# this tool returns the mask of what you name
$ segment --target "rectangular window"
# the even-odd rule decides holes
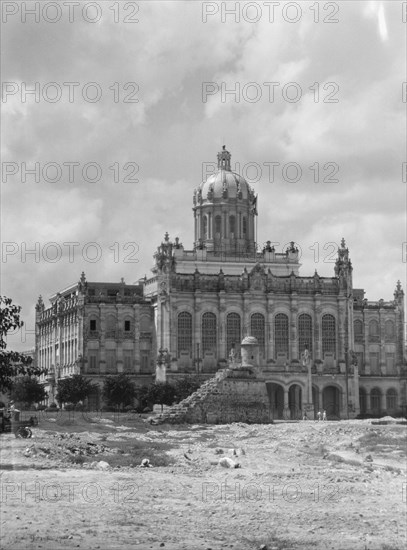
[[[106,353],[106,372],[109,373],[115,373],[117,372],[116,363],[116,351],[114,350],[106,350],[105,355]]]
[[[356,352],[356,356],[357,356],[359,372],[360,374],[364,374],[365,369],[364,368],[364,353],[362,352]]]
[[[92,373],[96,373],[98,371],[97,358],[97,354],[95,353],[90,353],[88,357],[88,372]]]
[[[129,373],[133,372],[133,351],[131,350],[124,350],[123,353],[123,364],[124,372]]]
[[[380,374],[379,361],[379,353],[375,352],[374,353],[370,353],[370,364],[371,374],[375,374],[378,375]]]
[[[94,319],[90,320],[90,330],[92,331],[96,331],[96,320],[92,320]]]
[[[124,329],[127,333],[128,332],[131,330],[131,322],[129,320],[125,320],[124,325]]]
[[[386,356],[386,366],[387,374],[390,375],[396,374],[395,363],[395,354],[393,353],[387,353]]]
[[[146,350],[141,350],[140,354],[142,355],[140,356],[141,362],[141,371],[144,372],[148,372],[149,370],[149,352]]]

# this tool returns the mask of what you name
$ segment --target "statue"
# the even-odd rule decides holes
[[[236,362],[236,353],[234,347],[232,347],[229,354],[229,363],[233,366],[235,366]]]

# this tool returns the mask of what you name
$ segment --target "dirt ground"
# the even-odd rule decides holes
[[[72,419],[68,420],[42,419],[30,440],[15,439],[11,433],[0,435],[1,453],[0,485],[1,491],[0,546],[2,550],[59,549],[72,548],[109,550],[118,549],[215,550],[228,548],[236,550],[272,549],[359,550],[394,550],[407,548],[406,527],[406,425],[394,424],[373,424],[371,420],[358,421],[277,423],[273,425],[169,426],[152,426],[143,419]],[[224,468],[218,462],[225,457],[232,459],[241,468]],[[140,467],[142,458],[147,458],[153,467]]]

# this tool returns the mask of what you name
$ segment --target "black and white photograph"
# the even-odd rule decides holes
[[[407,545],[407,356],[405,315],[407,276],[407,2],[400,0],[273,1],[137,0],[1,0],[1,16],[0,493],[0,550],[403,550]]]

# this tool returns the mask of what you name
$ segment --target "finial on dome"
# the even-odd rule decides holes
[[[221,151],[217,154],[218,164],[218,170],[224,170],[231,171],[230,161],[231,157],[231,156],[230,152],[226,150],[226,146],[224,144],[222,147],[222,151]]]

